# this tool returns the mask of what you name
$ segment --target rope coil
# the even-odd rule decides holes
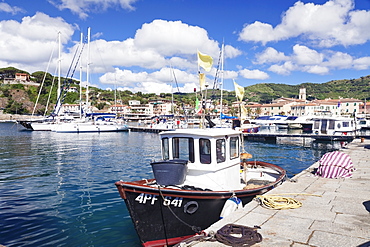
[[[277,196],[268,196],[258,195],[260,196],[256,196],[256,198],[260,203],[262,207],[269,209],[281,210],[284,209],[293,209],[298,208],[302,206],[302,203],[294,198]]]
[[[261,234],[257,232],[257,227],[253,228],[245,226],[233,224],[227,224],[218,230],[215,236],[217,240],[218,241],[224,244],[232,246],[237,247],[251,246],[262,241],[262,236]],[[238,236],[236,235],[240,235],[240,237]]]
[[[281,197],[281,195],[293,195],[310,196],[314,196],[321,197],[322,195],[313,194],[301,193],[282,193],[284,194],[266,195],[259,195],[255,197],[256,200],[260,202],[261,206],[266,208],[269,209],[281,210],[282,209],[293,209],[298,208],[302,206],[301,202],[293,198],[287,197]]]

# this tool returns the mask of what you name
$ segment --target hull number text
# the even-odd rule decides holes
[[[142,204],[144,204],[148,203],[152,205],[154,205],[158,199],[158,196],[149,194],[142,193],[136,197],[135,200],[136,201]],[[182,205],[183,198],[179,197],[174,198],[172,197],[167,196],[165,197],[164,198],[163,205],[166,206],[168,206],[181,207]]]

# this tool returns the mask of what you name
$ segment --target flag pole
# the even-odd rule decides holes
[[[201,101],[201,107],[200,105],[201,111],[201,117],[200,124],[199,128],[202,129],[204,126],[204,102],[203,95],[204,97],[202,90],[202,86],[200,82],[201,80],[200,66],[199,57],[199,50],[197,50],[197,58],[198,72],[199,86],[201,99],[200,103]]]
[[[204,125],[204,120],[205,116],[204,116],[206,108],[206,104],[207,88],[205,75],[204,73],[200,73],[200,67],[201,67],[207,72],[209,72],[211,70],[213,62],[213,60],[211,56],[200,53],[198,49],[197,51],[198,65],[198,72],[199,78],[200,90],[202,101],[202,117],[201,124]],[[203,87],[205,87],[205,97],[204,95],[202,89],[203,91]],[[199,126],[203,128],[205,127],[203,126]],[[203,111],[204,109],[204,113]]]
[[[221,128],[222,126],[222,122],[223,106],[223,82],[224,76],[223,72],[224,68],[224,43],[222,43],[221,54],[221,83],[220,81],[221,86],[220,91],[221,89],[220,102],[220,118]]]

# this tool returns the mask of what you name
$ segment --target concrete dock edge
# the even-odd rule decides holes
[[[312,171],[318,167],[318,162],[276,188],[264,195],[282,194],[282,196],[292,197],[303,203],[302,207],[296,209],[274,210],[261,207],[257,201],[253,201],[237,211],[212,225],[205,231],[214,233],[223,226],[230,223],[252,227],[257,225],[262,228],[257,230],[263,237],[262,242],[252,245],[258,247],[283,247],[288,246],[292,247],[313,246],[327,247],[340,246],[356,246],[361,247],[370,246],[370,139],[356,139],[345,148],[338,151],[349,154],[353,162],[355,169],[351,178],[342,178],[332,179],[315,176]],[[190,245],[199,247],[216,246],[227,246],[219,242],[203,241]]]

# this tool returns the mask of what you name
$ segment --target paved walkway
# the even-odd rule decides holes
[[[323,247],[344,246],[348,247],[355,246],[365,247],[370,245],[370,148],[370,140],[366,139],[362,142],[356,138],[347,148],[339,150],[350,155],[356,169],[351,178],[330,179],[314,176],[311,171],[319,166],[315,164],[293,178],[296,182],[288,181],[266,194],[296,193],[298,195],[282,195],[292,197],[303,203],[302,207],[296,209],[278,210],[265,209],[255,201],[248,204],[242,209],[238,210],[232,215],[217,222],[208,229],[215,232],[223,226],[230,223],[252,227],[256,225],[262,227],[258,231],[263,237],[263,241],[252,246],[259,247],[282,247],[289,247],[318,246]],[[196,243],[192,242],[193,246],[201,247],[226,246],[218,242],[204,242]],[[321,195],[320,197],[311,195]]]

